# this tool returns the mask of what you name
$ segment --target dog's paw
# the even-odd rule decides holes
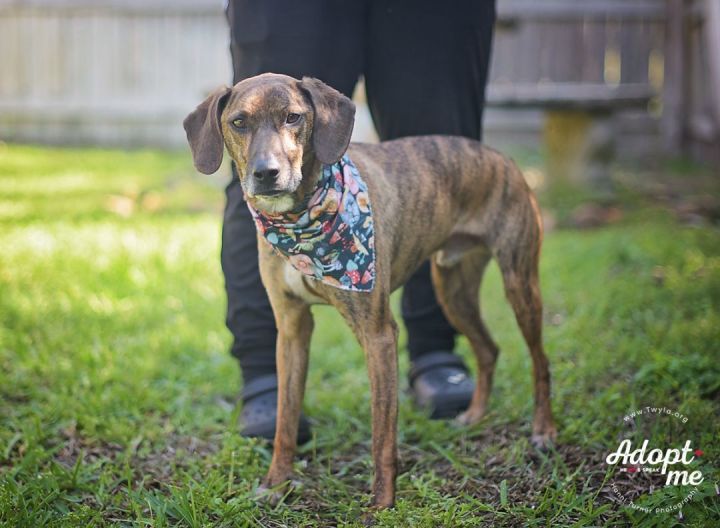
[[[382,503],[378,503],[376,499],[374,499],[361,516],[360,519],[362,526],[375,526],[377,521],[376,516],[378,512],[385,510],[394,506],[394,500],[386,501]]]
[[[375,519],[376,510],[372,509],[363,513],[360,518],[360,522],[362,526],[367,527],[371,527],[376,525],[376,517]]]
[[[555,444],[557,433],[555,426],[547,427],[543,432],[534,433],[531,437],[531,444],[537,449],[543,452],[549,451]]]
[[[457,416],[454,420],[455,425],[462,426],[468,426],[473,425],[481,421],[485,414],[484,409],[480,410],[469,408],[464,412]]]
[[[295,480],[288,480],[273,486],[266,483],[261,484],[256,490],[254,495],[256,500],[261,503],[267,504],[270,506],[276,506],[282,501],[291,493],[298,490],[302,487],[302,482]]]

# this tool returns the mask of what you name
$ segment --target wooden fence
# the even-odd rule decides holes
[[[668,93],[665,98],[671,106],[666,115],[666,132],[670,145],[697,158],[712,161],[720,166],[720,0],[668,0],[668,57],[665,75]]]
[[[135,146],[150,145],[177,147],[184,143],[181,120],[213,87],[231,81],[227,29],[221,0],[0,0],[0,137],[18,141]]]
[[[78,144],[182,146],[185,140],[180,121],[210,89],[231,79],[227,29],[221,0],[0,0],[0,137],[6,140]],[[645,107],[619,112],[616,119],[624,154],[636,156],[661,151],[688,149],[702,153],[695,143],[718,147],[718,119],[710,119],[707,109],[712,100],[702,28],[704,0],[498,0],[499,15],[491,69],[490,104],[486,117],[487,142],[536,144],[541,124],[542,109],[511,110],[492,107],[493,97],[505,87],[562,85],[582,90],[589,87],[625,85],[644,86],[656,94]]]

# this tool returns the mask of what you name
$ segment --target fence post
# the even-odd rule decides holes
[[[720,3],[716,0],[705,0],[705,8],[704,12],[705,18],[704,30],[705,34],[705,41],[707,48],[707,55],[709,70],[709,79],[711,88],[709,91],[714,112],[714,127],[717,135],[720,130]]]
[[[683,151],[685,130],[685,100],[687,82],[685,78],[686,69],[685,60],[685,49],[686,37],[684,12],[684,0],[666,0],[666,21],[664,77],[662,126],[664,143],[668,153],[679,154]]]

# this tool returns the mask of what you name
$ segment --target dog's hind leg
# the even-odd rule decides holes
[[[451,265],[443,265],[436,256],[432,262],[432,277],[437,297],[449,321],[457,330],[468,338],[478,364],[478,372],[476,385],[470,407],[456,419],[461,423],[470,424],[478,422],[485,413],[491,389],[495,365],[499,350],[482,320],[479,301],[479,289],[483,274],[491,256],[488,250],[483,248],[474,250],[464,255],[456,262]]]
[[[542,302],[539,284],[539,275],[538,271],[540,242],[541,237],[536,235],[519,243],[506,245],[501,248],[496,255],[503,277],[506,295],[515,313],[518,324],[529,349],[533,364],[535,410],[533,419],[532,442],[536,447],[545,448],[556,438],[556,429],[551,411],[549,366],[542,342]]]

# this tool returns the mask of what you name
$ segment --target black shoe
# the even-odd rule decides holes
[[[244,386],[241,395],[243,406],[239,419],[241,429],[240,434],[247,437],[260,437],[272,442],[274,438],[276,429],[277,405],[278,389],[277,378],[276,374],[269,374],[252,380]],[[306,443],[311,437],[310,425],[306,417],[301,413],[298,430],[298,445]]]
[[[452,418],[468,408],[472,397],[475,383],[468,375],[468,371],[461,358],[451,352],[441,351],[423,355],[413,362],[409,375],[410,386],[414,401],[419,407],[430,410],[430,419]]]

